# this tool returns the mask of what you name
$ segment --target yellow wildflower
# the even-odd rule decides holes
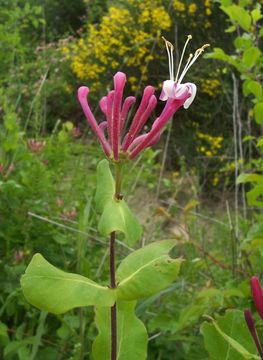
[[[173,3],[173,5],[175,9],[176,10],[180,12],[184,12],[186,8],[185,4],[182,2],[178,0],[174,0]]]
[[[195,14],[197,10],[197,5],[195,3],[191,3],[190,5],[189,3],[188,10],[189,15],[191,15],[191,16]]]

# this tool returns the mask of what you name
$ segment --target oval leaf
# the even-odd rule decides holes
[[[201,328],[201,332],[204,337],[205,342],[205,346],[210,355],[209,359],[214,360],[230,359],[232,360],[255,359],[260,359],[257,354],[257,350],[247,327],[244,317],[243,312],[237,310],[235,311],[230,311],[216,321],[211,323],[205,322]]]
[[[36,254],[32,259],[23,276],[22,275],[21,284],[24,295],[28,302],[40,309],[56,314],[60,314],[77,307],[93,305],[104,306],[111,306],[115,303],[116,292],[113,290],[98,284],[87,278],[77,274],[69,273],[63,271],[55,267],[45,260],[41,254]]]
[[[243,60],[247,67],[249,68],[253,67],[260,56],[261,54],[260,50],[256,47],[251,47],[245,51],[243,55]]]
[[[172,259],[168,254],[171,249],[175,246],[175,240],[165,240],[163,241],[155,242],[134,252],[125,258],[121,263],[116,274],[118,284],[117,291],[117,295],[119,299],[132,300],[148,297],[159,292],[171,284],[176,278],[179,272],[181,261],[181,259]]]
[[[103,213],[100,219],[98,226],[100,233],[104,236],[108,235],[114,231],[119,231],[124,233],[125,237],[125,242],[131,246],[139,240],[141,236],[142,232],[142,228],[134,214],[130,210],[128,206],[124,200],[117,200],[108,201],[108,202],[104,209]]]
[[[147,348],[148,338],[146,329],[144,325],[135,315],[134,310],[136,302],[123,302],[117,301],[117,360],[145,360],[147,355]],[[110,308],[100,307],[96,309],[96,313],[95,320],[99,333],[93,344],[92,352],[95,360],[110,360],[111,358],[110,351],[111,353],[110,335],[111,331],[110,312]]]

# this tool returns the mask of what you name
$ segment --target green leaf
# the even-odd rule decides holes
[[[236,31],[236,26],[234,25],[232,25],[226,29],[225,32],[228,33],[232,33],[232,32]]]
[[[263,175],[257,174],[248,174],[242,173],[244,174],[240,174],[237,179],[237,184],[244,183],[263,183]]]
[[[257,139],[255,138],[257,137],[250,135],[246,135],[248,136],[244,136],[242,140],[243,143]]]
[[[243,84],[243,92],[245,96],[249,95],[251,93],[257,98],[259,99],[262,95],[262,89],[261,85],[258,81],[250,80],[246,80]]]
[[[244,37],[237,37],[234,41],[235,46],[237,49],[241,49],[243,50],[247,49],[252,46],[252,40],[249,38],[242,36]]]
[[[98,229],[103,236],[107,236],[114,231],[119,231],[124,233],[125,237],[125,242],[131,246],[139,240],[141,236],[142,232],[142,228],[134,214],[133,214],[124,200],[117,200],[113,199],[115,200],[108,201],[105,207],[102,215],[99,221]]]
[[[232,5],[232,0],[221,0],[222,7],[223,6],[228,6]]]
[[[255,23],[263,18],[263,16],[260,11],[260,3],[259,5],[258,3],[259,7],[257,8],[252,10],[251,13],[252,18],[254,23]]]
[[[263,102],[260,102],[256,104],[254,108],[255,119],[258,124],[263,124]]]
[[[21,283],[24,295],[28,302],[40,309],[56,314],[60,314],[77,307],[93,305],[104,306],[112,306],[115,301],[116,295],[115,291],[106,287],[99,285],[91,280],[80,275],[65,272],[55,267],[45,260],[41,254],[36,254],[32,259],[23,276],[22,275]]]
[[[247,191],[247,195],[248,205],[251,206],[257,206],[263,208],[263,202],[262,198],[263,194],[263,185],[261,182],[261,184],[256,186],[251,190],[248,193]]]
[[[244,51],[243,57],[243,61],[248,68],[252,68],[255,64],[258,59],[261,55],[261,54],[260,50],[256,47],[250,47],[250,48]]]
[[[34,341],[34,339],[33,337],[29,337],[25,339],[20,341],[13,341],[8,343],[4,350],[4,358],[8,358],[9,356],[18,354],[19,350],[20,350],[27,347],[28,345],[32,345]]]
[[[261,359],[257,354],[257,350],[254,343],[245,321],[244,316],[242,311],[234,310],[236,311],[229,311],[223,316],[218,319],[218,320],[211,323],[205,322],[201,327],[201,332],[204,337],[205,346],[210,356],[209,360],[217,360],[230,359],[228,360]]]
[[[0,323],[0,344],[3,345],[7,345],[8,341],[9,343],[8,327],[7,325],[1,322]]]
[[[148,341],[146,329],[144,325],[135,315],[134,310],[136,302],[118,301],[117,304],[117,360],[145,360],[147,356],[147,345]],[[93,344],[92,350],[93,356],[95,360],[111,360],[110,352],[111,350],[110,339],[111,328],[110,317],[110,308],[100,307],[96,309],[96,313],[95,320],[99,333]]]
[[[243,8],[237,5],[233,5],[229,6],[221,6],[222,11],[223,11],[229,16],[232,21],[236,21],[245,31],[249,31],[251,24],[251,18],[248,12]]]
[[[157,293],[167,287],[177,278],[182,260],[180,259],[172,259],[168,254],[171,249],[175,246],[175,240],[165,240],[150,244],[128,255],[121,263],[116,273],[117,281],[118,282],[117,295],[119,299],[132,300],[148,297]]]
[[[97,167],[97,187],[95,197],[95,201],[98,211],[102,213],[104,208],[108,202],[108,201],[113,200],[115,191],[115,183],[109,166],[109,162],[105,159],[101,161],[100,161]]]
[[[211,58],[221,60],[236,67],[237,68],[239,68],[239,64],[238,63],[235,59],[235,58],[231,56],[226,54],[221,48],[214,48],[212,53],[209,53],[205,55],[205,58]]]
[[[193,325],[197,323],[200,317],[204,314],[205,310],[207,307],[206,305],[201,303],[201,304],[193,302],[192,304],[183,308],[180,312],[180,313],[179,317],[177,321],[174,321],[174,328],[176,332],[182,331],[183,329],[188,328]]]

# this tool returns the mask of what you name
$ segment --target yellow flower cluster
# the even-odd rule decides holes
[[[184,2],[178,0],[174,0],[173,3],[173,7],[174,7],[176,11],[183,12],[186,10],[186,4],[185,6]]]
[[[219,92],[220,84],[219,80],[215,79],[200,79],[200,84],[201,90],[202,92],[207,94],[212,97],[216,95]]]
[[[180,16],[180,18],[186,21],[190,20],[188,19],[189,16],[195,17],[195,21],[191,22],[191,27],[194,28],[199,27],[201,22],[204,28],[208,28],[211,27],[211,22],[206,18],[212,14],[212,1],[210,0],[192,2],[188,4],[184,1],[178,0],[173,0],[172,4],[175,11],[176,16]],[[188,26],[189,26],[189,22],[188,21]],[[197,17],[197,13],[198,11],[198,15]]]
[[[218,151],[221,149],[222,145],[223,137],[214,137],[208,134],[206,134],[201,132],[197,132],[198,145],[197,150],[200,153],[208,157],[210,157],[218,155]]]
[[[112,74],[126,65],[133,68],[131,71],[135,76],[128,79],[131,85],[133,90],[137,89],[139,80],[146,81],[147,77],[146,71],[147,65],[153,58],[151,51],[153,43],[160,35],[162,31],[171,29],[171,18],[160,0],[146,0],[143,2],[140,0],[127,0],[125,8],[121,7],[110,7],[107,13],[102,19],[99,25],[91,25],[89,26],[87,35],[71,45],[70,49],[63,49],[63,53],[69,58],[71,65],[73,71],[80,80],[89,80],[93,91],[100,88],[101,77],[106,73]]]
[[[192,4],[189,4],[188,8],[188,12],[190,16],[192,16],[196,13],[197,9],[197,5],[194,3],[190,3]]]
[[[205,11],[207,16],[210,16],[212,13],[211,6],[212,8],[211,0],[205,0]]]

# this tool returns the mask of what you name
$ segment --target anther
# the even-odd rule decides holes
[[[174,47],[170,41],[169,43],[168,39],[167,41],[163,35],[162,38],[164,40],[165,44],[169,46],[173,51]]]

